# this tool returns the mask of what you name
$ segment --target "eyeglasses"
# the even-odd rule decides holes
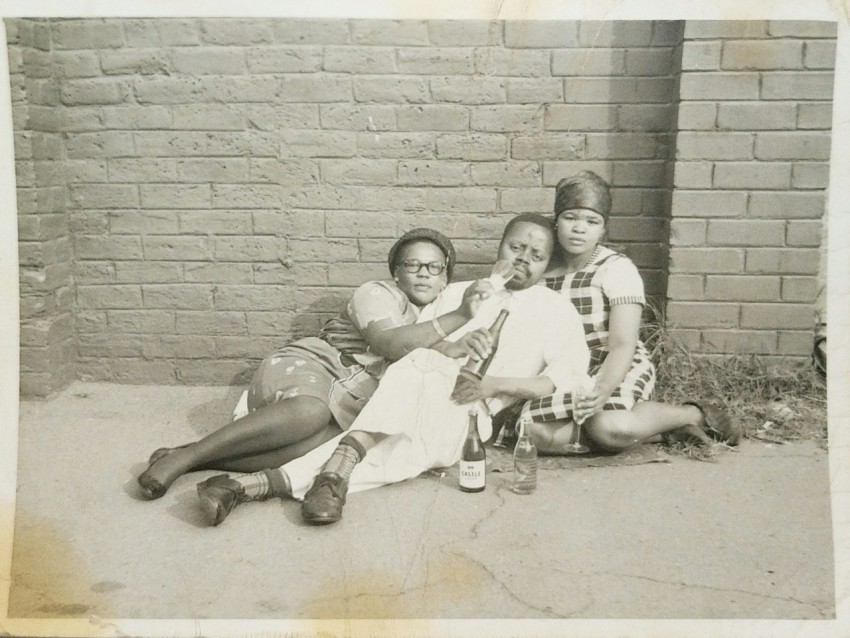
[[[441,274],[446,269],[446,264],[439,262],[434,262],[424,263],[417,260],[404,260],[401,265],[407,273],[416,274],[420,272],[423,267],[426,268],[428,273],[434,276]]]

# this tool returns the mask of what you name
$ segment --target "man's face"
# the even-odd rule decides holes
[[[498,253],[498,259],[508,259],[514,266],[514,276],[506,284],[506,288],[514,290],[520,290],[528,288],[538,282],[543,275],[548,265],[553,247],[553,237],[551,232],[532,222],[518,222],[512,226],[502,240]]]

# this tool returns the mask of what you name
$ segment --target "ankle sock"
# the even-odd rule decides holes
[[[346,435],[341,439],[340,444],[348,445],[354,448],[358,455],[358,462],[364,458],[367,454],[367,450],[361,442],[356,436],[352,435]]]
[[[365,448],[356,439],[346,436],[341,441],[321,470],[322,473],[333,473],[342,477],[347,480],[350,476],[357,463],[365,456],[366,452]]]
[[[287,476],[283,470],[279,468],[269,469],[258,472],[231,477],[239,483],[245,491],[245,496],[251,500],[263,500],[274,497],[283,497],[291,494],[290,484]]]
[[[263,470],[268,479],[269,485],[269,491],[268,496],[281,498],[291,496],[291,486],[288,475],[282,468],[276,468]]]

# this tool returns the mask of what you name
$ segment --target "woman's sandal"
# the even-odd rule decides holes
[[[739,444],[742,437],[742,429],[739,423],[733,421],[729,414],[720,406],[712,402],[691,400],[693,401],[685,401],[683,405],[691,405],[698,408],[702,412],[704,423],[701,428],[705,434],[717,441],[723,442],[731,446],[735,446]]]

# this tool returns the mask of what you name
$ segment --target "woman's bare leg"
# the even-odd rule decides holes
[[[694,426],[692,430],[694,435],[704,442],[712,441],[699,427],[703,422],[702,412],[695,406],[690,405],[678,406],[651,401],[638,402],[632,410],[606,410],[591,416],[583,426],[590,439],[600,448],[607,451],[617,452],[647,441],[654,440],[661,434],[683,426]],[[569,453],[569,448],[575,441],[575,424],[570,421],[555,421],[551,422],[533,422],[531,431],[533,439],[540,452],[546,454],[562,454]]]
[[[678,406],[652,401],[638,402],[631,410],[607,410],[598,413],[589,418],[585,426],[589,436],[601,447],[610,451],[619,451],[643,442],[655,436],[682,426],[693,426],[694,434],[705,442],[711,442],[710,438],[702,432],[699,426],[704,422],[703,415],[698,407],[691,405]]]
[[[544,454],[555,455],[565,454],[575,441],[576,426],[573,421],[565,420],[539,422],[533,421],[530,426],[530,434],[539,452]]]

